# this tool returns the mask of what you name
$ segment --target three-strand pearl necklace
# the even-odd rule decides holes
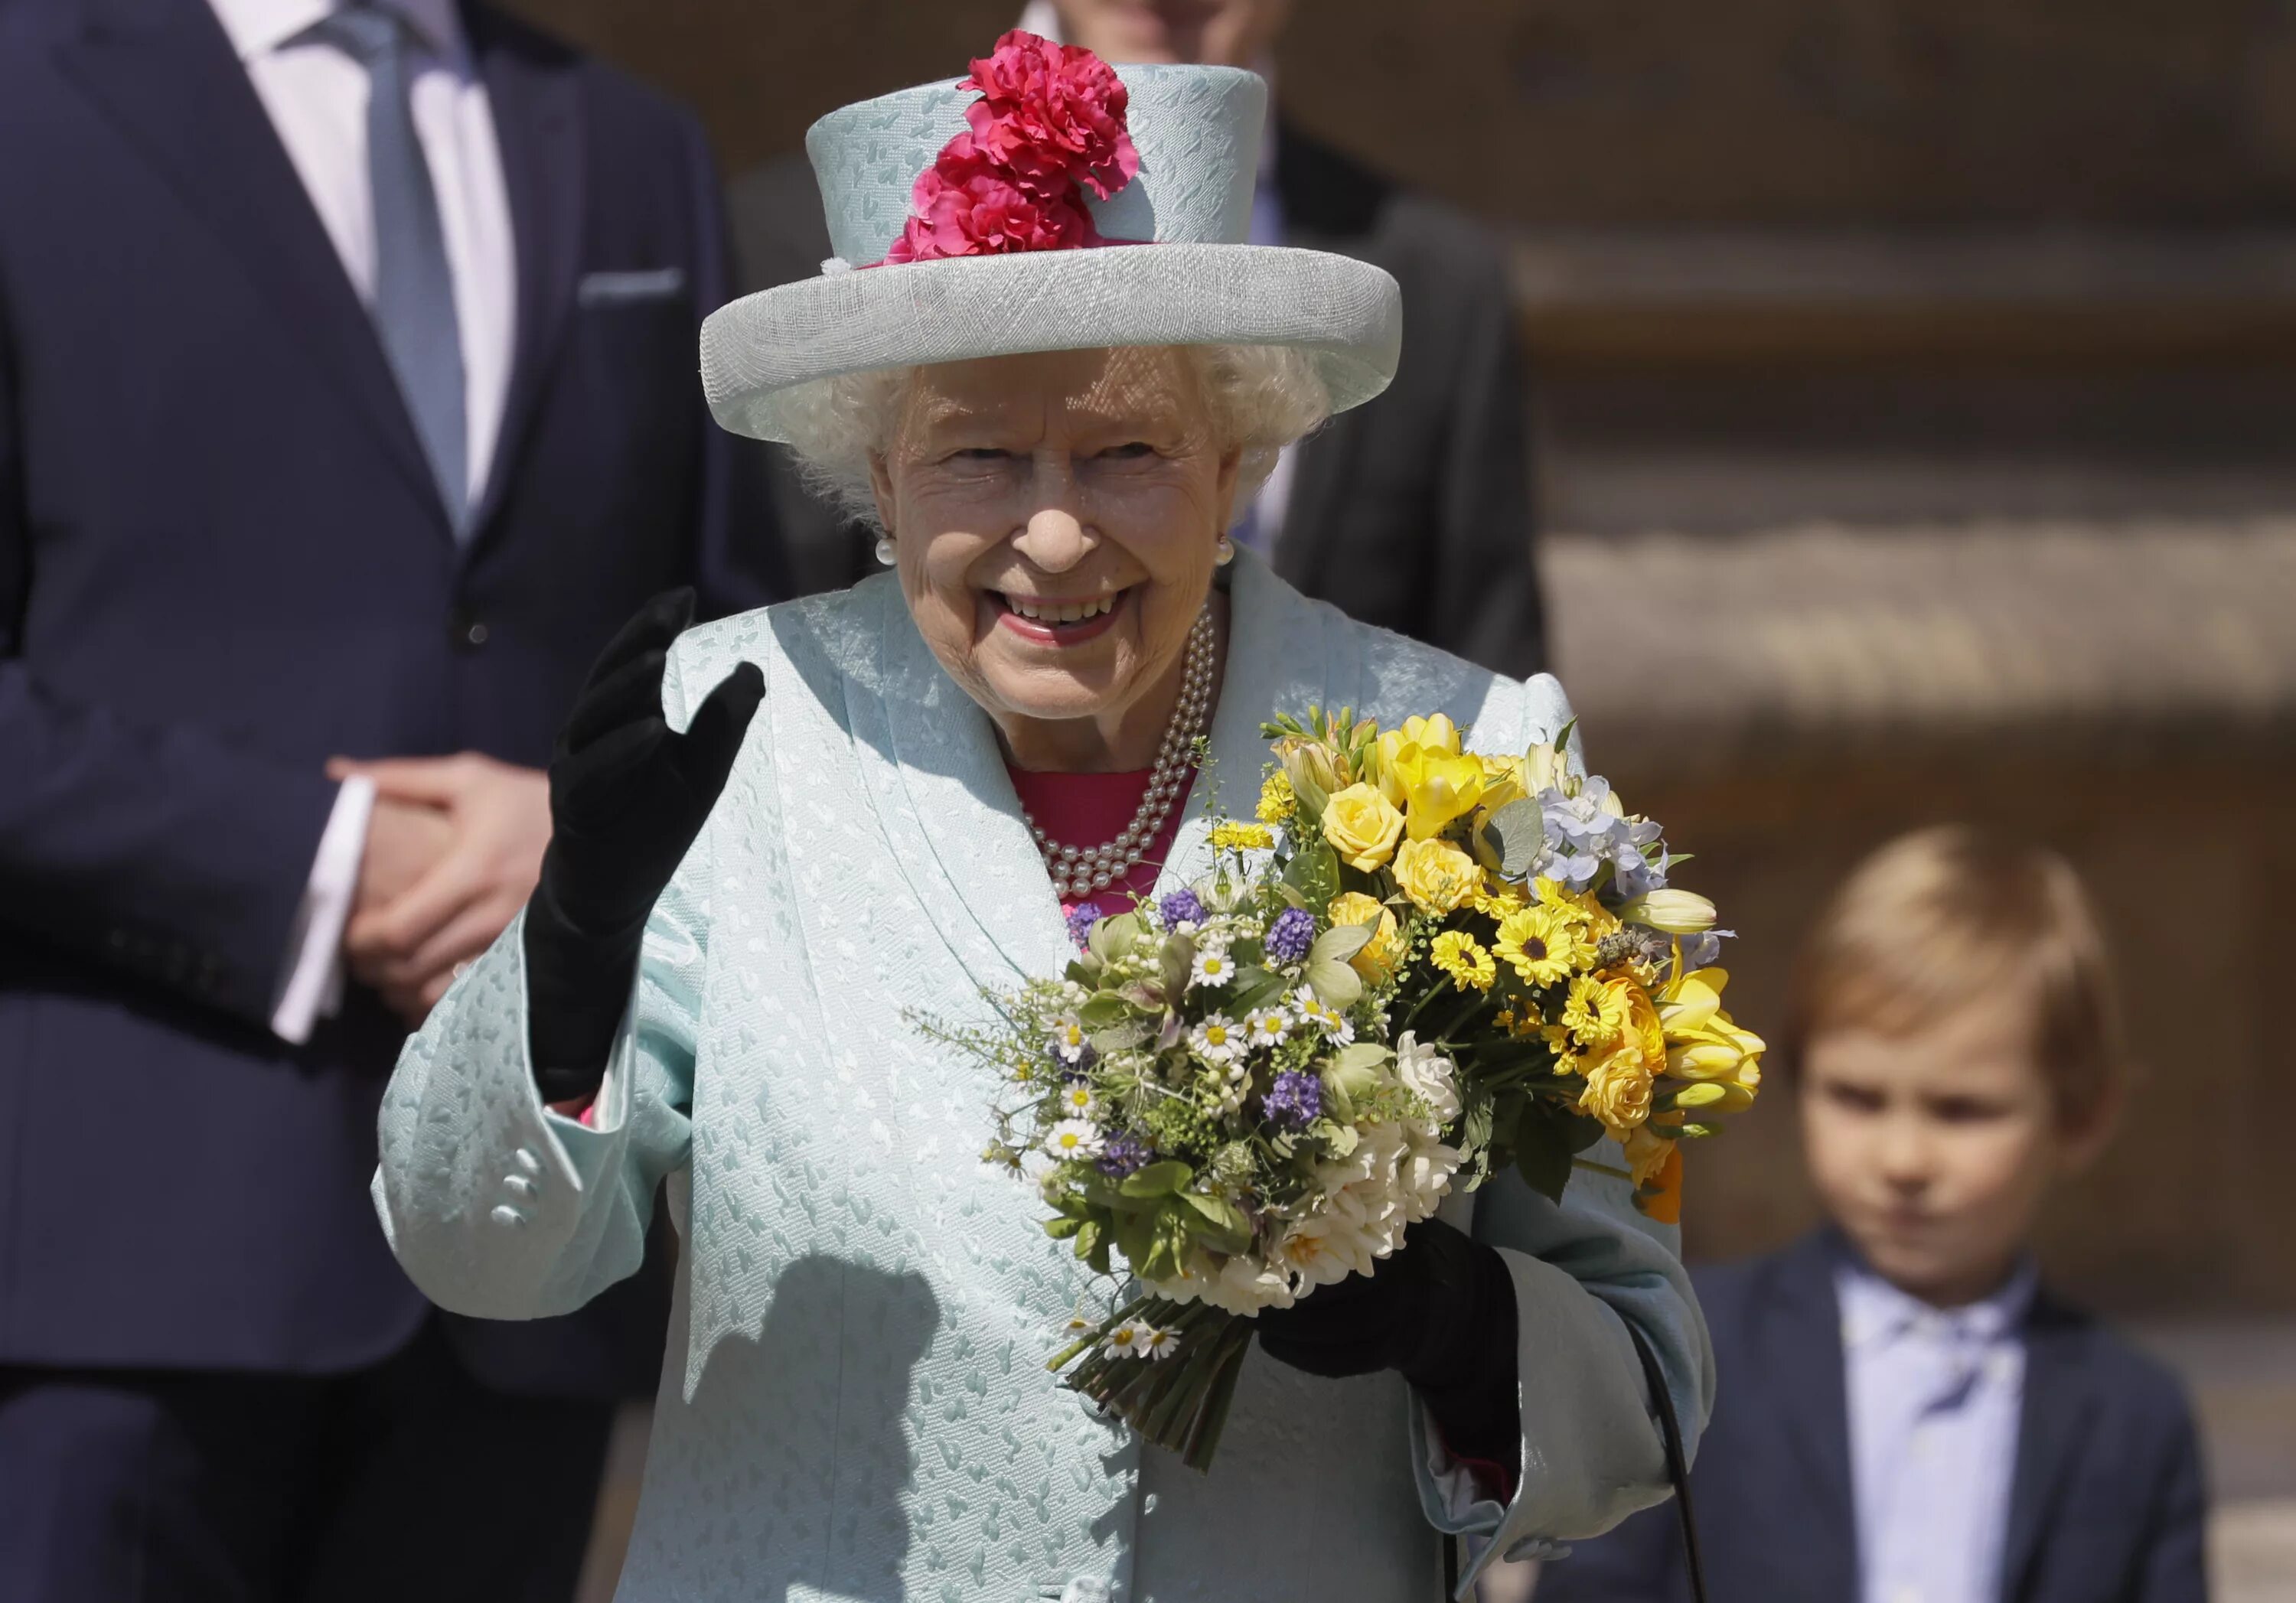
[[[1084,848],[1056,843],[1024,808],[1022,814],[1061,897],[1074,897],[1104,889],[1125,876],[1150,848],[1184,792],[1195,744],[1205,730],[1212,699],[1216,647],[1211,609],[1208,602],[1193,625],[1185,650],[1181,686],[1144,796],[1127,828],[1110,842]]]

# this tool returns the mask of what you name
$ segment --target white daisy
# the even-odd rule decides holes
[[[1111,1356],[1121,1357],[1140,1355],[1140,1340],[1150,1328],[1136,1321],[1127,1321],[1119,1324],[1109,1332],[1104,1344],[1105,1349]]]
[[[1321,1030],[1325,1039],[1334,1044],[1346,1045],[1355,1038],[1353,1027],[1343,1013],[1323,1003],[1309,987],[1300,986],[1292,993],[1291,1000],[1293,1012],[1303,1024],[1312,1025]]]
[[[1197,951],[1191,971],[1190,987],[1201,986],[1217,989],[1226,986],[1234,977],[1236,968],[1224,944],[1208,944]]]
[[[1088,1043],[1087,1033],[1079,1018],[1073,1012],[1061,1014],[1047,1028],[1047,1034],[1054,1051],[1063,1062],[1074,1063],[1080,1059]]]
[[[1176,1353],[1180,1343],[1177,1332],[1152,1327],[1143,1327],[1134,1339],[1133,1349],[1136,1354],[1154,1361],[1165,1359]]]
[[[1063,1116],[1074,1120],[1090,1120],[1096,1110],[1097,1104],[1088,1085],[1081,1082],[1064,1085],[1060,1094],[1059,1102]]]
[[[1267,1007],[1255,1010],[1248,1016],[1246,1022],[1246,1037],[1253,1045],[1272,1047],[1280,1044],[1288,1037],[1292,1021],[1291,1015],[1282,1008]]]
[[[1064,1161],[1097,1157],[1103,1149],[1103,1138],[1098,1129],[1089,1123],[1077,1119],[1065,1119],[1055,1125],[1046,1138],[1045,1149],[1054,1159]]]
[[[1232,1062],[1246,1050],[1249,1043],[1244,1030],[1233,1020],[1220,1014],[1209,1015],[1189,1033],[1189,1043],[1198,1056],[1211,1063],[1226,1065]]]

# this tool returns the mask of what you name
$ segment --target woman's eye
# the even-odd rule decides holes
[[[981,463],[996,462],[1010,459],[1010,453],[998,448],[988,447],[964,448],[955,453],[948,460]]]
[[[1108,448],[1099,454],[1103,459],[1127,461],[1145,459],[1156,454],[1155,448],[1145,441],[1135,441]]]

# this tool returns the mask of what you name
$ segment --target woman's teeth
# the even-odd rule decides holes
[[[1120,593],[1082,602],[1054,602],[1036,601],[1006,594],[1004,599],[1013,611],[1027,619],[1046,623],[1076,623],[1100,616],[1112,609],[1120,597]]]

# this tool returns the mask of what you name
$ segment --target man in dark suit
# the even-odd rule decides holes
[[[652,1391],[664,1308],[658,1280],[571,1320],[495,1328],[436,1316],[392,1263],[369,1205],[377,1103],[406,1026],[499,929],[531,886],[549,823],[540,767],[594,653],[649,594],[697,583],[712,611],[761,603],[782,587],[775,543],[694,382],[697,324],[727,293],[720,200],[701,132],[685,111],[489,9],[447,0],[0,0],[0,1599],[23,1600],[564,1599],[579,1566],[614,1399]]]
[[[1825,1231],[1778,1255],[1692,1272],[1723,1379],[1691,1479],[1710,1603],[1852,1603],[1861,1596],[1838,1272],[1846,1248]],[[2003,1552],[2002,1603],[2202,1603],[2203,1499],[2201,1466],[2188,1405],[2171,1375],[2042,1288],[2023,1314],[2024,1373]],[[1613,1532],[1544,1566],[1536,1603],[1690,1603],[1677,1514],[1670,1504],[1642,1511]],[[1980,1598],[1927,1598],[1922,1603],[1991,1603]]]
[[[1405,331],[1402,360],[1392,386],[1380,399],[1342,415],[1290,451],[1236,530],[1238,541],[1264,549],[1288,581],[1361,618],[1442,647],[1496,670],[1521,676],[1547,667],[1533,537],[1527,408],[1503,247],[1485,229],[1453,209],[1386,179],[1277,118],[1267,132],[1252,240],[1349,254],[1386,268],[1402,286]],[[1269,70],[1266,59],[1292,10],[1285,0],[1037,0],[1019,25],[1121,61],[1193,61]],[[830,250],[813,184],[801,157],[773,161],[736,181],[731,194],[734,227],[747,286],[758,290],[816,274]],[[869,570],[871,542],[853,525],[810,497],[778,455],[775,492],[800,585],[809,591],[841,587]]]

